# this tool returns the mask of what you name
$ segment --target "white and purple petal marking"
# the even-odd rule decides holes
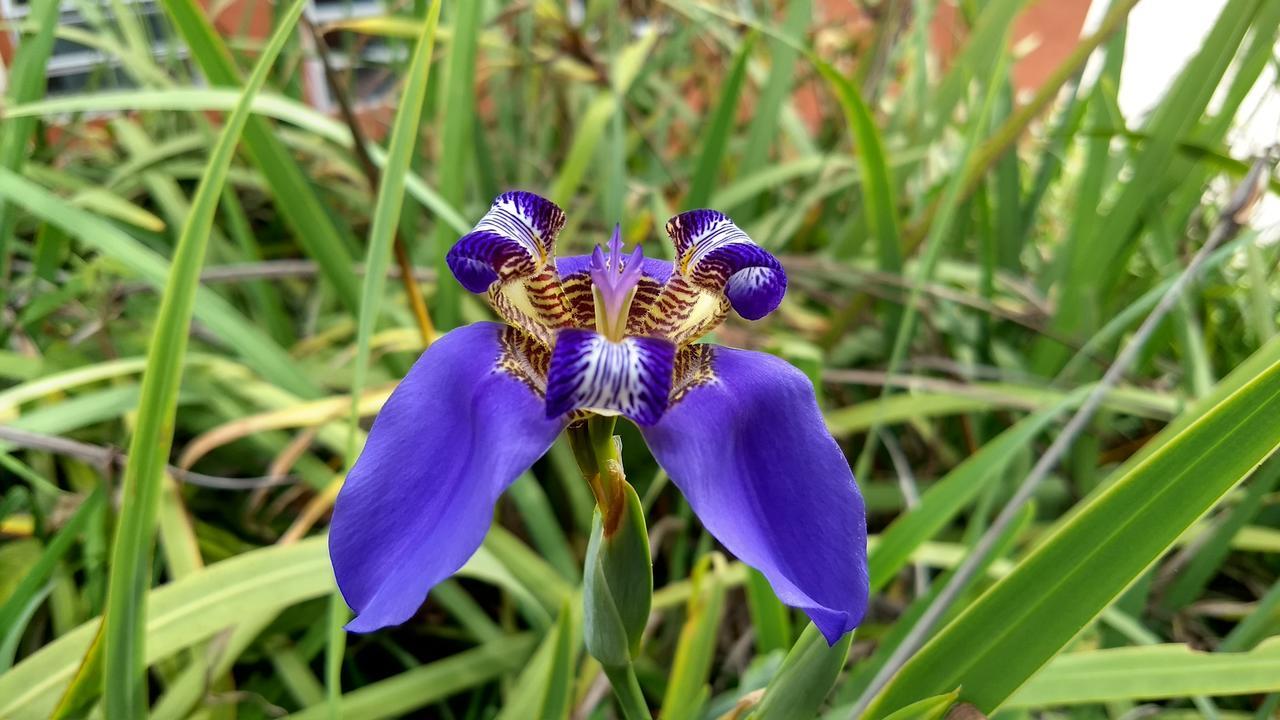
[[[552,202],[532,193],[512,190],[497,197],[487,213],[480,219],[473,230],[461,238],[450,250],[446,259],[455,276],[464,287],[475,293],[485,292],[495,280],[531,275],[542,268],[553,254],[555,239],[565,222],[564,212]]]
[[[629,336],[617,343],[594,331],[572,328],[558,332],[548,371],[546,394],[546,416],[551,419],[580,409],[606,415],[622,415],[644,427],[657,422],[665,411],[670,393],[676,350],[675,344],[661,338]]]
[[[672,218],[667,224],[667,231],[674,243],[680,272],[699,286],[723,292],[734,309],[743,317],[752,320],[760,319],[777,308],[786,290],[787,282],[785,271],[773,255],[756,244],[724,214],[713,210],[700,209],[686,212]]]

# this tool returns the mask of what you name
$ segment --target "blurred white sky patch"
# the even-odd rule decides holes
[[[1227,0],[1143,0],[1131,11],[1118,99],[1120,108],[1130,127],[1138,127],[1165,93],[1173,80],[1198,50],[1225,5]],[[1280,140],[1280,94],[1277,90],[1276,64],[1268,63],[1237,114],[1237,124],[1229,138],[1232,156],[1246,161]],[[1268,193],[1258,210],[1251,224],[1261,232],[1261,242],[1280,241],[1280,198]],[[1085,30],[1101,19],[1109,2],[1095,0]],[[1221,96],[1230,82],[1223,81],[1210,107],[1211,113],[1221,106]],[[1214,191],[1227,194],[1236,181],[1225,179],[1214,185]]]

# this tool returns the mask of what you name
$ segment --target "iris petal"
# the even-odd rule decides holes
[[[588,274],[592,255],[582,255],[558,257],[556,261],[557,269],[562,280],[580,274]],[[657,258],[643,257],[641,261],[642,265],[642,277],[650,279],[659,284],[664,283],[669,278],[673,271],[673,263],[669,260],[665,260]]]
[[[579,255],[556,258],[557,271],[566,300],[573,310],[577,326],[589,327],[595,325],[592,289],[593,285],[589,269],[592,255]],[[644,334],[642,322],[674,270],[673,262],[667,260],[645,257],[641,261],[641,277],[636,286],[636,292],[632,302],[628,327],[628,334]]]
[[[449,251],[446,260],[459,282],[471,292],[484,293],[495,280],[528,275],[539,269],[554,252],[555,239],[565,222],[564,212],[552,202],[535,194],[522,191],[511,191],[498,196],[473,230],[462,237]]]
[[[709,368],[686,368],[693,384],[683,389],[658,424],[641,429],[652,453],[683,493],[706,528],[733,554],[765,575],[780,600],[807,613],[831,644],[859,623],[865,611],[869,591],[866,558],[865,508],[844,455],[825,427],[810,380],[786,362],[766,354],[720,347],[694,346],[681,352],[710,363]]]
[[[446,261],[458,281],[471,292],[487,294],[489,302],[502,319],[524,331],[549,347],[556,328],[572,324],[573,317],[556,276],[553,256],[555,239],[565,222],[564,212],[552,202],[535,194],[521,191],[511,191],[498,196],[473,230],[462,237],[448,252]]]
[[[542,399],[528,381],[509,372],[511,344],[503,339],[515,331],[495,323],[478,323],[453,330],[435,342],[413,366],[376,418],[364,449],[337,498],[329,539],[331,557],[340,591],[357,614],[347,628],[360,633],[403,622],[413,615],[433,586],[459,569],[479,546],[491,522],[494,506],[503,489],[549,449],[564,422],[546,419]]]
[[[713,210],[699,209],[680,214],[668,221],[667,230],[675,245],[679,266],[699,286],[724,291],[734,309],[746,319],[758,319],[770,313],[779,305],[787,287],[785,271],[773,255],[756,244],[724,214]]]
[[[582,329],[564,329],[558,333],[547,376],[546,412],[549,417],[558,417],[575,410],[588,410],[603,414],[621,414],[644,426],[656,422],[665,410],[670,392],[676,347],[661,338],[629,337],[616,343],[593,331]]]
[[[748,320],[760,319],[777,308],[786,290],[787,278],[782,266],[772,254],[757,245],[722,212],[702,209],[679,214],[668,221],[666,228],[674,244],[676,255],[674,270],[636,328],[637,333],[666,337],[679,345],[687,345],[711,331],[721,323],[731,308]]]

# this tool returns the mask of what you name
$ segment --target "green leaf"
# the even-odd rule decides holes
[[[981,11],[962,49],[949,64],[946,74],[937,86],[927,108],[928,123],[925,127],[924,138],[934,140],[940,131],[946,128],[956,107],[965,97],[971,83],[977,78],[980,82],[992,77],[1000,78],[1005,75],[998,66],[1000,54],[1009,42],[1011,26],[1018,13],[1028,4],[1028,0],[994,0],[982,4]]]
[[[1223,9],[1197,54],[1186,66],[1146,125],[1147,140],[1136,155],[1119,194],[1099,222],[1097,229],[1076,252],[1088,261],[1076,263],[1062,285],[1061,313],[1055,316],[1053,327],[1057,332],[1070,334],[1088,329],[1089,310],[1120,276],[1134,247],[1141,218],[1151,204],[1168,195],[1169,187],[1162,181],[1176,156],[1176,145],[1193,130],[1246,34],[1260,5],[1260,0],[1230,0]]]
[[[41,592],[41,588],[47,583],[57,564],[71,547],[94,513],[98,512],[103,504],[105,490],[100,486],[84,499],[70,519],[54,536],[44,549],[35,563],[24,571],[13,590],[0,607],[0,648],[16,647],[18,637],[27,624],[19,619],[30,614],[28,609]],[[8,669],[12,660],[12,654],[0,653],[0,674]]]
[[[828,427],[834,436],[845,436],[879,425],[887,425],[916,419],[1003,408],[1038,410],[1054,407],[1065,400],[1069,394],[1055,389],[995,383],[973,383],[955,391],[926,389],[914,390],[909,381],[902,383],[912,392],[892,396],[872,402],[834,409],[825,414]],[[1103,406],[1109,410],[1157,420],[1167,420],[1181,408],[1182,403],[1175,397],[1137,388],[1121,387],[1110,393]]]
[[[607,668],[628,667],[639,653],[642,634],[651,609],[653,590],[652,564],[643,510],[638,496],[629,484],[620,481],[620,517],[615,527],[605,530],[601,511],[596,511],[584,565],[584,615],[583,622],[585,643],[589,652]]]
[[[588,107],[573,134],[573,141],[547,197],[563,206],[567,206],[583,179],[600,141],[613,114],[621,109],[623,100],[632,83],[641,70],[642,64],[658,38],[658,32],[646,32],[619,53],[614,62],[611,89],[600,91]]]
[[[399,717],[468,688],[480,685],[523,665],[534,648],[535,638],[526,633],[497,640],[453,656],[402,672],[388,679],[372,683],[341,696],[335,709],[339,717],[361,718],[365,720]],[[327,702],[287,716],[285,720],[319,720],[330,717],[331,708]]]
[[[193,112],[216,110],[229,112],[241,98],[239,91],[217,88],[181,88],[161,90],[135,90],[62,96],[5,109],[7,117],[57,116],[65,113],[143,110],[171,110]],[[349,148],[354,144],[349,127],[298,101],[272,93],[260,93],[253,105],[253,113],[282,120],[319,137]],[[471,227],[455,207],[446,201],[418,175],[410,175],[406,180],[407,189],[417,200],[458,233],[466,233]],[[380,167],[386,164],[385,150],[371,144],[368,148],[373,162]],[[278,133],[284,137],[286,131],[279,128]]]
[[[353,256],[348,244],[326,210],[324,204],[291,154],[278,138],[272,126],[262,118],[251,117],[245,129],[245,140],[250,155],[270,186],[278,208],[300,244],[316,262],[344,305],[354,312],[358,311],[358,285],[352,269]],[[228,49],[210,21],[207,10],[192,0],[163,0],[163,5],[210,85],[226,87],[240,87],[242,82]]]
[[[457,208],[461,206],[466,195],[472,144],[471,135],[475,121],[475,75],[477,43],[480,26],[480,15],[486,3],[476,0],[452,5],[451,41],[446,68],[446,76],[439,102],[441,116],[438,120],[440,147],[437,181],[445,200]],[[460,325],[460,291],[455,283],[438,283],[435,301],[436,326],[443,332]],[[457,238],[447,226],[438,223],[435,228],[432,265],[442,279],[451,276],[445,259],[448,250]]]
[[[525,472],[507,489],[507,496],[519,512],[530,537],[540,554],[569,582],[576,583],[580,581],[580,564],[545,492],[531,472]]]
[[[150,592],[146,622],[146,663],[153,662],[209,637],[249,615],[281,608],[329,593],[334,587],[324,538],[318,536],[292,545],[255,550],[214,565]],[[0,716],[16,720],[47,717],[60,692],[75,672],[80,658],[85,654],[100,623],[95,619],[47,644],[0,677]]]
[[[552,720],[567,718],[572,707],[573,684],[578,663],[578,652],[581,642],[581,602],[576,598],[565,603],[555,624],[545,637],[525,669],[519,676],[512,691],[507,697],[496,720],[522,720],[528,716]]]
[[[882,717],[924,695],[962,686],[962,697],[985,711],[993,711],[1091,621],[1213,505],[1280,445],[1280,414],[1273,411],[1280,399],[1280,365],[1277,361],[1190,425],[1096,496],[1003,579],[935,637],[905,665],[871,707],[869,717]]]
[[[1242,619],[1222,640],[1218,646],[1219,652],[1237,652],[1249,649],[1261,642],[1265,635],[1280,622],[1280,581],[1277,581],[1256,603],[1249,614]]]
[[[1280,638],[1272,638],[1252,651],[1241,653],[1211,653],[1196,651],[1183,644],[1164,644],[1069,653],[1057,657],[1009,699],[1005,706],[1012,708],[1028,708],[1099,703],[1127,700],[1152,700],[1201,696],[1226,696],[1280,691]]]
[[[845,704],[842,714],[839,709],[831,711],[837,716],[848,716],[852,711],[854,701],[865,691],[869,684],[955,575],[952,569],[932,579],[928,592],[918,596],[899,614],[895,623],[879,638],[873,653],[856,664],[849,676],[838,689],[833,702]],[[964,594],[971,594],[974,588],[983,588],[989,581],[989,576],[1008,574],[1007,568],[997,574],[992,572],[993,567],[1008,562],[1003,559],[1033,520],[1035,510],[1033,502],[1022,507],[1019,516],[1005,531],[966,584]],[[959,608],[953,608],[944,620],[959,613]],[[954,567],[961,559],[959,553],[950,565]]]
[[[103,690],[102,683],[104,672],[104,650],[105,624],[99,618],[93,624],[92,638],[80,661],[74,668],[74,674],[59,698],[50,716],[50,720],[77,720],[86,716],[98,702]]]
[[[854,633],[848,633],[833,646],[829,646],[814,624],[809,623],[789,652],[777,674],[768,684],[762,701],[751,716],[753,720],[785,720],[814,717],[834,684],[848,656]]]
[[[749,176],[766,167],[770,149],[775,145],[778,134],[779,117],[796,81],[795,66],[799,53],[795,47],[799,42],[784,42],[770,38],[768,45],[770,60],[770,70],[753,112],[737,174],[744,177]],[[812,0],[794,0],[787,4],[782,32],[793,38],[800,38],[804,36],[812,19]],[[726,212],[730,212],[732,203],[715,203],[714,207],[719,207]]]
[[[81,241],[118,261],[155,287],[164,287],[170,274],[170,264],[157,253],[109,222],[73,206],[23,177],[0,168],[0,196],[21,204],[25,211],[61,228]],[[300,395],[313,397],[319,394],[318,386],[309,378],[298,372],[291,357],[226,300],[209,289],[194,284],[196,296],[194,315],[231,347],[235,348],[251,367],[278,386]]]
[[[29,5],[29,16],[37,31],[20,42],[8,71],[5,104],[11,106],[33,101],[43,96],[46,84],[46,68],[54,43],[54,31],[58,24],[60,0],[37,0]],[[28,156],[27,150],[36,126],[36,120],[28,119],[11,119],[0,125],[0,168],[7,172],[19,171]],[[0,278],[7,282],[0,282],[0,303],[6,302],[9,272],[9,239],[13,232],[16,207],[0,198]]]
[[[561,577],[558,572],[509,531],[495,524],[486,536],[482,547],[510,577],[514,577],[532,598],[536,600],[552,616],[572,594],[575,589]]]
[[[138,414],[124,475],[122,509],[112,550],[104,633],[105,710],[109,716],[126,719],[146,715],[147,695],[145,684],[145,625],[147,592],[150,582],[150,560],[164,474],[173,440],[177,398],[200,276],[216,209],[239,139],[249,119],[253,96],[262,88],[270,69],[306,6],[305,0],[295,0],[265,47],[237,105],[222,130],[191,205],[191,210],[177,242],[172,266],[163,292],[143,378]]]
[[[889,166],[880,132],[870,109],[854,85],[830,65],[814,56],[811,60],[823,77],[834,90],[854,140],[856,157],[862,180],[863,197],[867,210],[867,223],[876,245],[879,268],[882,272],[901,273],[903,265],[901,231],[899,223],[895,185]],[[846,242],[842,247],[847,254],[857,248]],[[887,327],[896,328],[896,320]]]
[[[1177,611],[1194,601],[1203,592],[1226,559],[1231,548],[1231,542],[1262,509],[1264,499],[1280,481],[1280,455],[1274,455],[1253,474],[1246,492],[1240,500],[1220,522],[1214,525],[1207,540],[1194,543],[1195,553],[1190,560],[1178,573],[1165,593],[1163,603],[1170,610]]]
[[[700,208],[706,205],[716,185],[726,148],[733,130],[733,125],[739,106],[739,101],[746,76],[747,65],[755,46],[757,35],[752,32],[742,43],[727,76],[722,81],[722,90],[714,112],[708,120],[699,139],[700,153],[689,186],[689,191],[685,199],[685,207]]]
[[[191,663],[166,688],[165,692],[152,708],[149,720],[181,720],[191,715],[193,708],[207,692],[210,679],[224,676],[250,644],[276,617],[276,610],[269,610],[265,613],[249,611],[227,634],[225,642],[208,643],[210,657],[204,663]]]
[[[790,610],[778,600],[770,584],[762,573],[753,569],[748,571],[745,590],[753,626],[756,634],[755,643],[757,653],[766,654],[776,650],[780,651],[789,648],[793,637]]]
[[[155,215],[102,188],[90,188],[76,193],[70,201],[77,206],[106,217],[123,221],[139,228],[153,232],[162,232],[166,227],[165,222]]]
[[[212,565],[150,592],[147,620],[146,662],[150,664],[211,637],[225,629],[255,620],[307,600],[323,597],[336,591],[328,554],[327,537],[318,535],[291,545],[262,547]],[[46,719],[91,644],[100,622],[95,618],[49,643],[0,676],[0,716],[8,720]],[[497,566],[494,558],[482,549],[457,574],[496,584],[514,593],[521,588]]]
[[[923,252],[911,282],[910,290],[901,320],[893,330],[893,341],[890,348],[887,370],[890,375],[897,373],[910,347],[918,321],[920,300],[924,286],[932,280],[945,240],[949,238],[960,212],[964,188],[962,174],[956,173],[948,180],[942,193],[936,218],[931,218],[925,235]],[[974,153],[985,130],[1000,85],[998,79],[1002,77],[1008,64],[1008,54],[1004,49],[1008,37],[1002,37],[999,42],[998,64],[992,78],[987,79],[978,111],[974,113],[956,162],[959,167],[967,165]],[[855,476],[867,476],[877,443],[880,421],[871,426],[867,440],[855,463]],[[891,389],[886,387],[875,405],[880,406],[890,397]]]
[[[1028,447],[1034,439],[1060,414],[1081,402],[1086,393],[1078,390],[1055,404],[1024,419],[985,445],[954,468],[943,478],[931,485],[921,498],[921,503],[910,511],[899,516],[886,528],[868,559],[872,592],[881,589],[905,566],[915,549],[940,531],[989,484],[998,480],[1011,461]]]
[[[701,716],[702,707],[710,691],[709,683],[724,606],[726,589],[718,573],[710,572],[713,566],[723,566],[725,561],[719,554],[712,554],[703,557],[692,573],[694,591],[687,604],[685,621],[681,627],[660,716],[665,720],[690,720]]]
[[[889,716],[886,720],[939,720],[945,716],[948,710],[955,702],[958,696],[958,691],[923,699],[905,707]]]
[[[356,348],[351,389],[351,408],[347,463],[354,464],[356,457],[356,439],[359,432],[359,403],[366,384],[370,352],[370,340],[376,325],[386,284],[392,249],[399,223],[404,200],[405,178],[414,154],[426,92],[441,5],[440,0],[435,0],[431,5],[413,54],[392,130],[386,165],[379,185],[366,252],[366,270],[362,286],[358,316]]]

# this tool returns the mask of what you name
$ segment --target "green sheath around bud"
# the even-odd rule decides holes
[[[617,667],[627,665],[638,655],[641,638],[651,607],[653,587],[651,557],[642,506],[634,488],[622,481],[616,491],[620,494],[616,525],[606,534],[601,512],[596,511],[584,569],[584,638],[587,649],[602,665]]]

